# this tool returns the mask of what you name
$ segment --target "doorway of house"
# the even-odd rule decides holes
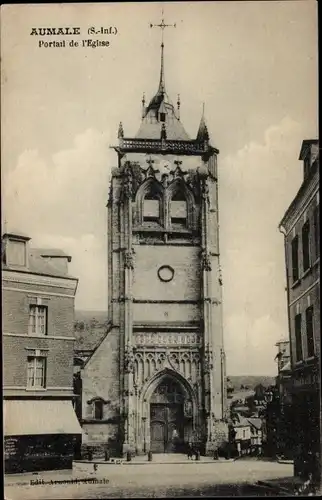
[[[163,379],[157,387],[152,396],[150,402],[150,425],[151,451],[155,453],[171,453],[182,452],[184,444],[184,395],[178,382],[170,378]]]

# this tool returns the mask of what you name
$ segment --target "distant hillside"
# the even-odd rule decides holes
[[[99,324],[106,322],[108,316],[107,311],[83,310],[75,310],[75,321],[79,321],[79,322],[83,321],[87,323],[88,323],[93,319],[97,320]]]
[[[247,390],[254,390],[255,386],[262,384],[265,388],[271,385],[275,385],[275,377],[269,376],[228,376],[228,377],[235,392],[240,391],[242,385]]]

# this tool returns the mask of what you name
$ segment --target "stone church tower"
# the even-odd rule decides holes
[[[211,145],[204,115],[201,119],[196,138],[190,139],[180,120],[180,100],[175,108],[167,95],[164,74],[164,45],[162,40],[161,49],[161,68],[158,90],[147,106],[143,98],[141,127],[134,138],[127,138],[121,123],[118,132],[118,145],[114,147],[117,155],[117,167],[113,168],[108,205],[108,286],[110,330],[83,369],[83,401],[84,427],[91,441],[114,441],[122,444],[122,452],[130,450],[136,453],[183,451],[186,443],[193,441],[200,443],[202,453],[210,453],[227,436],[225,355],[223,346],[221,277],[219,255],[217,149]],[[98,423],[92,404],[100,406]]]

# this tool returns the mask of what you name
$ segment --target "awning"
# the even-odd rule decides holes
[[[4,400],[4,436],[55,434],[82,434],[82,430],[77,418],[71,401],[43,400]]]

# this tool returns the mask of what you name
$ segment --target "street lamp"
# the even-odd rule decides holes
[[[275,394],[271,388],[269,388],[264,392],[264,397],[266,404],[265,412],[266,428],[266,436],[269,453],[271,455],[276,454],[278,448],[277,433],[277,429],[278,421],[277,423],[276,404],[272,405],[273,401],[276,403],[276,401],[274,398]]]

